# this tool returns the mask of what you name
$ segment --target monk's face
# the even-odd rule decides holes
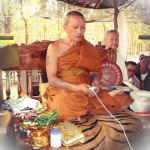
[[[110,32],[108,35],[108,37],[104,39],[105,45],[106,45],[105,49],[107,49],[111,48],[115,50],[118,48],[119,42],[119,37],[118,33],[116,33]]]
[[[69,20],[67,25],[64,25],[64,29],[67,34],[67,37],[72,41],[77,42],[81,41],[84,35],[85,31],[85,19],[81,16],[70,16]]]

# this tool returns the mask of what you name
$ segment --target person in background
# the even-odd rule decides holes
[[[64,24],[63,28],[66,33],[66,37],[64,39],[60,39],[53,43],[48,47],[46,58],[46,68],[49,86],[48,86],[44,95],[43,96],[48,100],[47,104],[50,111],[57,110],[59,114],[61,114],[65,117],[65,121],[72,119],[76,119],[80,121],[82,115],[87,114],[103,114],[108,113],[101,104],[95,95],[96,92],[97,95],[110,112],[116,112],[125,110],[133,101],[129,95],[125,94],[123,90],[115,90],[111,91],[101,90],[100,79],[102,75],[100,64],[101,60],[98,52],[96,48],[90,43],[84,39],[85,25],[85,19],[83,15],[79,12],[75,11],[72,11],[67,14],[66,15]],[[93,85],[94,87],[95,93],[90,89]]]
[[[148,69],[150,69],[150,62],[149,65]],[[150,55],[149,57],[149,63],[150,61]]]
[[[140,63],[140,67],[137,71],[135,75],[139,80],[140,82],[140,89],[143,90],[150,91],[150,70],[148,69],[150,61],[148,56],[143,56],[141,59]]]
[[[122,55],[117,52],[117,49],[119,45],[119,33],[115,30],[110,30],[106,32],[104,40],[105,44],[105,49],[101,48],[103,47],[97,46],[96,45],[97,50],[98,48],[99,54],[102,60],[109,60],[114,62],[119,66],[121,70],[123,75],[123,79],[126,80],[128,80],[127,72],[125,64],[125,61]]]
[[[140,67],[140,63],[141,59],[144,55],[145,54],[140,54],[139,57],[139,62],[137,64],[137,71]]]
[[[140,82],[136,76],[135,75],[135,74],[137,70],[136,67],[137,69],[137,64],[133,61],[130,61],[126,62],[126,65],[128,77],[128,81],[135,86],[140,89]]]

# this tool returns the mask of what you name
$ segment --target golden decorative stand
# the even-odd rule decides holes
[[[33,147],[42,148],[47,146],[51,143],[49,143],[49,138],[48,138],[50,133],[47,132],[51,129],[51,128],[56,127],[61,123],[64,122],[64,119],[62,115],[59,115],[59,119],[54,123],[50,125],[42,126],[34,126],[26,125],[22,123],[22,120],[21,120],[17,122],[14,123],[18,126],[20,126],[24,128],[24,129],[32,131],[31,132],[30,137],[29,146]]]
[[[34,147],[45,147],[49,145],[49,142],[47,130],[42,130],[44,131],[40,130],[42,131],[39,130],[35,131],[37,130],[33,131],[35,130],[31,131],[30,139],[29,144],[29,146]]]

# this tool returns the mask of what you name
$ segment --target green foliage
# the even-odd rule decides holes
[[[32,126],[32,124],[38,126],[42,126],[49,125],[57,121],[59,117],[58,113],[57,115],[57,110],[55,110],[51,113],[47,113],[47,115],[41,115],[32,120],[33,119],[25,119],[21,120],[24,122],[28,122],[31,123]]]

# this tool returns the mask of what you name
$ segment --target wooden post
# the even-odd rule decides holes
[[[19,70],[17,70],[17,74],[18,80],[17,84],[18,88],[18,98],[20,98],[20,94],[22,91],[20,78],[21,76],[21,71]]]
[[[2,75],[2,70],[0,68],[0,109],[2,107],[3,99],[3,88]]]
[[[118,32],[118,24],[117,19],[119,11],[118,9],[117,2],[116,0],[113,0],[114,12],[114,30],[117,30]]]
[[[28,80],[28,93],[31,98],[33,97],[33,93],[32,80],[32,70],[27,70]]]
[[[10,74],[9,76],[9,71],[5,71],[6,75],[6,95],[7,97],[6,98],[7,100],[10,99],[10,89],[9,78]]]

